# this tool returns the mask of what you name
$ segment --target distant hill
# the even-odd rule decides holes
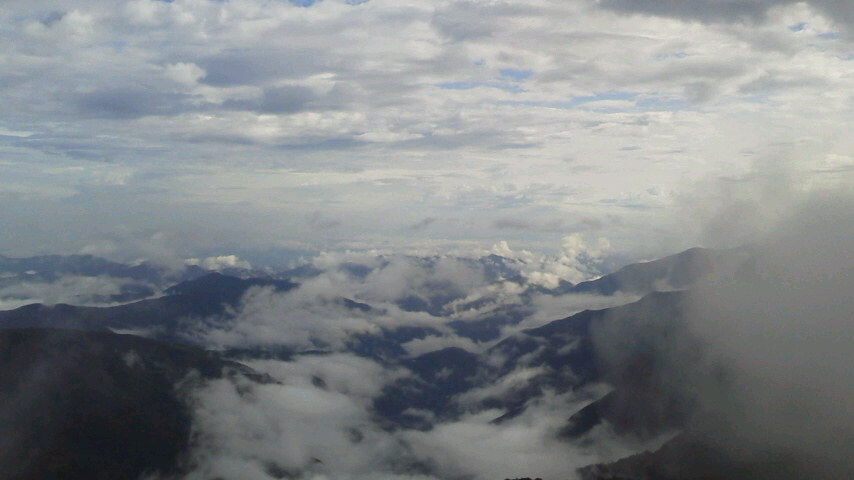
[[[33,327],[75,329],[91,331],[135,330],[150,332],[150,336],[164,340],[181,341],[182,325],[181,321],[188,318],[202,319],[209,316],[222,314],[227,308],[235,306],[245,292],[252,287],[265,286],[285,291],[295,288],[296,284],[283,280],[261,279],[243,279],[210,272],[202,277],[184,282],[167,289],[164,296],[112,307],[81,307],[62,304],[52,305],[32,304],[13,310],[0,312],[0,328],[26,328]]]
[[[717,250],[701,248],[692,248],[683,252],[652,261],[631,264],[596,279],[562,287],[560,292],[585,293],[592,293],[604,295],[612,295],[618,292],[644,294],[656,291],[674,290],[688,288],[704,278],[713,274],[732,274],[739,264],[745,259],[746,252],[738,250]]]

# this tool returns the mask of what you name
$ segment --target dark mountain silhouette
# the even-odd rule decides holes
[[[0,387],[0,478],[5,480],[42,479],[135,479],[146,473],[178,473],[191,442],[191,411],[184,394],[189,387],[202,381],[227,375],[243,375],[258,381],[270,381],[268,377],[255,373],[243,365],[223,360],[211,353],[188,347],[162,343],[130,335],[48,329],[14,329],[0,331]]]
[[[777,451],[758,452],[753,450],[747,454],[733,445],[705,435],[693,433],[685,433],[676,436],[655,452],[645,452],[627,457],[611,463],[591,465],[577,470],[581,480],[747,480],[808,479],[815,478],[814,473],[822,470],[820,465],[805,463],[795,455]],[[837,477],[841,480],[845,477]]]
[[[397,427],[414,428],[429,428],[435,418],[452,418],[457,412],[453,397],[474,387],[479,364],[478,356],[460,348],[451,347],[421,355],[401,362],[402,365],[410,369],[415,375],[403,379],[387,387],[374,404],[375,410],[385,422]],[[431,414],[426,419],[422,414],[426,412]]]
[[[691,384],[677,377],[662,378],[663,372],[679,372],[667,363],[690,358],[675,349],[700,350],[681,334],[685,289],[705,279],[736,270],[731,253],[694,249],[653,262],[631,265],[593,281],[573,286],[563,285],[564,294],[583,292],[609,295],[619,291],[646,294],[638,301],[609,309],[587,310],[507,337],[480,354],[450,347],[408,359],[403,343],[442,333],[431,327],[383,327],[377,332],[354,335],[347,344],[349,351],[389,366],[403,367],[412,373],[386,386],[372,406],[378,421],[387,428],[429,429],[437,421],[452,420],[465,413],[486,409],[503,410],[493,423],[506,423],[524,412],[539,396],[579,391],[595,383],[608,383],[613,391],[568,416],[559,436],[570,442],[580,441],[604,421],[617,433],[645,439],[689,426],[695,404],[691,392],[678,386]],[[138,382],[161,382],[147,389],[156,399],[108,376],[136,363],[133,355],[120,357],[126,367],[116,364],[117,352],[142,349],[91,346],[97,341],[112,345],[132,337],[90,332],[141,331],[160,340],[187,341],[185,333],[207,321],[226,322],[249,287],[264,287],[283,292],[298,286],[288,280],[241,278],[212,273],[167,288],[163,297],[106,308],[35,304],[0,313],[0,328],[43,327],[77,329],[91,333],[58,333],[50,348],[24,347],[23,352],[39,351],[28,357],[10,353],[3,371],[20,368],[29,373],[20,378],[40,378],[39,358],[60,359],[70,365],[94,364],[91,373],[68,373],[95,395],[103,382],[128,393],[114,398],[110,392],[93,402],[121,409],[136,396],[149,403],[173,401],[166,386],[191,368],[174,367],[166,381],[152,373]],[[467,322],[452,322],[447,325],[458,335],[480,341],[498,339],[502,326],[518,323],[526,314],[524,306],[499,310],[489,318]],[[234,357],[287,359],[297,354],[324,354],[322,348],[315,352],[298,352],[274,346],[265,349],[245,348],[224,352]],[[629,470],[603,465],[582,472],[590,478],[675,479],[690,478],[691,470],[677,470],[677,476],[634,476],[622,476]],[[670,464],[669,456],[709,447],[679,440],[658,457],[640,457],[620,465]],[[522,368],[536,373],[475,401],[459,402],[463,394],[495,385]],[[170,454],[187,446],[175,440],[166,450],[145,461],[147,471],[175,469],[177,459]],[[412,308],[442,314],[446,300],[460,293],[439,289],[434,296],[417,298],[425,303]],[[164,419],[146,410],[140,423],[187,425],[187,417]],[[495,279],[506,280],[510,270],[501,257],[487,259]],[[337,302],[349,309],[367,314],[374,307],[341,297]],[[0,331],[22,345],[39,345],[19,330]],[[206,378],[217,373],[200,360],[195,368]],[[52,352],[56,344],[66,345],[71,359]],[[80,353],[87,348],[106,354],[110,361]],[[10,375],[5,392],[23,390]],[[369,275],[360,265],[348,265],[352,275]],[[143,360],[178,354],[144,353]],[[58,457],[48,447],[45,459]],[[140,430],[141,442],[153,441]],[[168,438],[183,438],[183,429]],[[43,462],[34,458],[28,465]],[[45,381],[58,382],[52,375]],[[193,363],[182,359],[180,365]]]
[[[38,286],[42,284],[50,285],[55,282],[77,280],[81,278],[98,279],[101,284],[111,282],[119,291],[106,293],[82,292],[75,295],[69,294],[68,301],[92,304],[105,304],[126,303],[154,296],[162,288],[168,285],[193,279],[209,272],[200,267],[189,265],[174,270],[144,262],[131,265],[114,262],[102,258],[89,255],[45,255],[36,257],[16,258],[0,256],[0,288],[11,288],[1,298],[16,301],[30,300],[27,289],[21,290],[13,288],[21,284],[28,284],[38,291]]]
[[[166,290],[165,296],[112,307],[80,307],[63,304],[51,305],[33,304],[9,311],[0,312],[0,328],[26,328],[33,327],[74,329],[94,331],[129,330],[144,330],[152,337],[164,340],[181,341],[185,321],[190,322],[224,314],[238,303],[243,294],[251,287],[269,287],[284,292],[297,286],[286,280],[262,279],[242,279],[215,273],[210,273],[199,278],[181,283]]]

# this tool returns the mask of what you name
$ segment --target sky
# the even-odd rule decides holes
[[[310,252],[353,249],[423,250],[488,249],[504,240],[513,248],[548,252],[592,245],[641,256],[669,253],[696,245],[722,246],[740,239],[738,225],[714,229],[719,206],[738,210],[738,199],[774,197],[773,180],[783,174],[793,189],[850,188],[854,166],[854,136],[849,135],[854,103],[854,11],[847,0],[699,0],[594,0],[472,1],[354,0],[230,1],[4,0],[0,12],[0,254],[89,253],[115,258],[216,255],[265,251]],[[765,210],[737,217],[748,223],[762,222]]]

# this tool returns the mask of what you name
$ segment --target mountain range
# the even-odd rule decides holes
[[[304,344],[244,342],[210,345],[202,331],[237,332],[254,317],[246,316],[248,298],[260,292],[275,298],[302,298],[303,289],[325,273],[315,266],[264,278],[244,278],[194,270],[159,296],[104,307],[38,303],[0,312],[0,389],[3,395],[0,422],[11,435],[3,438],[1,478],[136,478],[146,474],[178,475],[192,467],[193,417],[187,391],[210,379],[239,375],[261,384],[277,381],[238,362],[288,361],[297,356],[321,358],[341,352],[374,361],[388,371],[406,372],[389,378],[367,405],[373,422],[385,431],[427,431],[481,413],[490,413],[492,426],[509,425],[555,398],[575,401],[554,426],[554,435],[567,445],[584,446],[603,432],[644,443],[669,438],[659,450],[579,469],[583,480],[628,479],[765,478],[762,470],[728,450],[725,436],[709,436],[694,420],[704,412],[691,376],[703,371],[720,390],[731,388],[728,368],[703,365],[704,344],[686,330],[693,312],[691,295],[694,288],[737,289],[756,276],[747,252],[694,249],[655,261],[627,266],[603,277],[574,285],[563,280],[555,289],[529,284],[514,260],[492,255],[464,263],[484,274],[485,284],[515,284],[516,302],[474,318],[455,318],[452,313],[472,297],[447,285],[433,284],[433,296],[403,294],[380,305],[349,295],[323,297],[337,315],[356,320],[412,315],[416,324],[378,323],[348,335],[340,345],[312,336]],[[87,257],[46,257],[19,259],[1,258],[0,267],[8,281],[26,274],[55,279],[63,275],[115,275],[151,283],[156,275],[149,267],[131,267]],[[565,317],[527,328],[534,303],[589,297],[628,295],[629,300],[608,308],[584,309]],[[343,265],[348,275],[366,279],[380,266]],[[303,313],[285,305],[272,313],[285,324]],[[418,259],[424,269],[436,268],[436,258]],[[313,375],[314,386],[324,388],[328,379]],[[802,471],[797,468],[777,467],[776,472]],[[414,354],[412,345],[426,345]],[[431,325],[429,318],[445,318]]]

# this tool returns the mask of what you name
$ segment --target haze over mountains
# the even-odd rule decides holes
[[[44,0],[1,0],[0,5],[0,479],[263,480],[844,480],[854,478],[853,277],[854,264],[854,11],[851,0]]]
[[[27,450],[30,460],[4,470],[5,478],[71,478],[78,471],[95,478],[346,478],[498,479],[520,477],[606,479],[782,478],[843,479],[851,472],[852,441],[851,310],[846,294],[854,291],[854,267],[847,258],[852,211],[822,199],[783,222],[770,242],[742,250],[693,249],[652,262],[629,265],[596,279],[575,284],[546,274],[551,266],[496,254],[477,257],[346,254],[321,257],[311,264],[274,275],[240,277],[192,269],[174,274],[188,278],[145,298],[115,305],[115,298],[104,298],[105,305],[34,304],[0,312],[4,358],[2,370],[4,424],[18,434],[4,439],[5,463]],[[165,278],[90,257],[52,257],[37,259],[4,259],[9,278],[27,272],[53,281],[67,275],[123,283],[134,279],[157,285]],[[128,451],[160,446],[131,463],[121,461]],[[42,422],[37,436],[27,422]],[[127,443],[109,443],[115,435]]]

